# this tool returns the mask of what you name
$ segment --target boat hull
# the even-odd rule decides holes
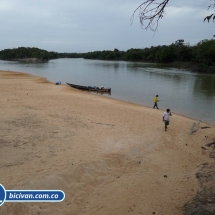
[[[85,91],[96,92],[107,93],[111,93],[111,88],[103,88],[88,86],[77,85],[69,83],[65,83],[68,85],[74,88]]]

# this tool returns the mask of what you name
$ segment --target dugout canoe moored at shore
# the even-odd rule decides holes
[[[101,87],[91,86],[87,86],[77,85],[69,83],[65,83],[68,85],[74,88],[85,91],[97,92],[106,93],[111,93],[111,88],[106,88],[102,86]]]

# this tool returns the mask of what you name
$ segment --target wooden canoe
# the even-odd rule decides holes
[[[65,83],[68,85],[74,88],[81,90],[95,92],[99,92],[103,93],[108,92],[106,93],[111,93],[111,88],[98,87],[94,86],[96,87],[92,86],[87,86],[77,85],[69,83]]]

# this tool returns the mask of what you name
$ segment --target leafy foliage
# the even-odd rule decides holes
[[[84,56],[84,54],[74,53],[65,53],[49,52],[45,50],[39,49],[40,48],[18,47],[20,48],[9,49],[5,49],[1,51],[0,52],[0,59],[5,60],[18,60],[35,58],[41,61],[47,61],[51,59],[64,58],[79,58]]]
[[[14,60],[25,59],[34,58],[38,59],[42,61],[46,61],[50,59],[58,58],[58,54],[55,52],[48,52],[48,51],[36,48],[22,47],[18,47],[20,48],[9,49],[5,49],[1,51],[0,52],[0,59],[5,60]]]
[[[206,21],[210,22],[211,18],[214,22],[215,18],[215,13],[214,13],[210,15],[205,17],[204,20],[204,21],[208,20]],[[208,10],[212,8],[215,8],[215,3],[212,4],[208,6]]]
[[[142,49],[130,49],[126,51],[120,51],[115,49],[114,51],[98,51],[86,53],[84,57],[86,59],[112,60],[117,60],[136,61],[143,62],[166,63],[171,63],[176,62],[189,63],[196,66],[196,70],[202,72],[214,72],[215,64],[215,40],[205,40],[200,42],[195,46],[189,46],[182,44],[180,45],[176,44],[172,44],[168,46],[160,46]]]

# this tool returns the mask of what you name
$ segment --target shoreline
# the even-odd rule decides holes
[[[29,74],[6,71],[0,71],[1,110],[2,114],[0,127],[2,135],[0,141],[0,155],[2,159],[0,167],[1,183],[6,189],[55,189],[64,190],[66,197],[64,201],[56,204],[46,203],[5,203],[0,209],[1,214],[63,214],[93,214],[97,215],[114,214],[121,215],[133,213],[138,214],[183,214],[183,207],[195,198],[201,188],[195,174],[203,163],[209,163],[213,160],[209,156],[213,148],[204,146],[215,138],[215,126],[202,121],[201,126],[208,126],[212,128],[199,129],[190,136],[189,132],[194,120],[173,113],[167,133],[165,132],[162,117],[163,111],[154,109],[140,105],[91,94],[76,90],[66,85],[56,85],[46,79]]]
[[[142,107],[151,109],[151,107],[149,106],[144,105],[144,104],[127,101],[111,97],[104,96],[100,95],[95,94],[97,93],[85,92],[86,93],[90,93],[88,94],[100,96],[105,98],[110,99],[124,103],[133,104],[133,105],[142,106]],[[41,76],[37,76],[33,74],[26,72],[17,71],[7,70],[8,71],[4,70],[0,70],[0,72],[5,72],[18,73],[29,76],[36,77],[47,80],[47,83],[55,84],[55,82],[50,81],[46,78]],[[173,113],[179,116],[180,116],[193,120],[194,122],[198,122],[198,119],[193,118],[176,112],[171,112]],[[207,121],[201,120],[200,120],[201,122],[206,123],[212,126],[214,126],[215,124],[212,123]],[[166,110],[158,108],[163,111],[167,111]],[[66,84],[60,84],[66,86],[68,85]]]

